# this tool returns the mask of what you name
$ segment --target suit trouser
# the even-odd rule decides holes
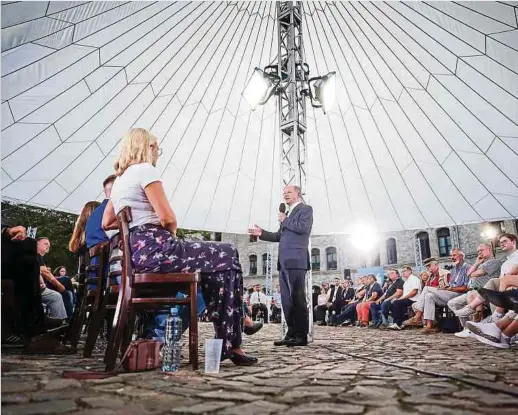
[[[423,319],[428,320],[435,321],[435,309],[436,305],[442,306],[446,306],[448,302],[453,298],[457,297],[461,294],[450,291],[440,290],[435,287],[425,287],[421,293],[416,305],[416,309],[423,312]]]
[[[305,290],[305,280],[306,270],[296,269],[281,269],[279,281],[280,285],[282,306],[288,328],[286,336],[290,338],[307,336],[309,328],[308,314]]]

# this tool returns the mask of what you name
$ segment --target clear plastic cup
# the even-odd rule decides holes
[[[219,373],[223,340],[221,339],[205,339],[205,373]]]

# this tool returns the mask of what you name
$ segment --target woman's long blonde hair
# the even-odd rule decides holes
[[[69,250],[72,252],[77,253],[81,246],[85,245],[86,241],[86,236],[85,231],[86,223],[92,212],[101,204],[96,201],[90,201],[85,204],[81,212],[76,221],[72,236],[69,242]]]
[[[130,165],[142,163],[153,163],[153,156],[151,146],[157,142],[157,137],[147,130],[142,128],[133,128],[124,135],[122,142],[122,146],[118,157],[114,165],[117,176],[121,176]]]

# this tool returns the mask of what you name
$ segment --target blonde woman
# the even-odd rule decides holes
[[[130,232],[130,241],[132,253],[132,262],[136,272],[142,273],[146,272],[163,273],[201,271],[201,281],[203,296],[213,323],[216,337],[224,340],[223,345],[222,358],[229,358],[237,365],[251,365],[257,363],[257,358],[248,356],[241,350],[243,314],[243,279],[237,251],[233,245],[222,243],[185,242],[176,238],[177,222],[176,216],[167,199],[156,164],[161,151],[157,138],[145,129],[134,128],[124,136],[120,153],[115,163],[116,176],[111,195],[103,216],[103,229],[117,229],[116,214],[128,205],[132,212],[132,220]]]

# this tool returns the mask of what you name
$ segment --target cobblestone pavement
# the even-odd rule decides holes
[[[108,379],[80,381],[61,378],[62,371],[101,367],[102,356],[87,359],[77,356],[59,357],[28,357],[2,353],[2,414],[93,414],[97,415],[182,413],[189,414],[319,414],[377,414],[388,415],[404,413],[439,414],[518,414],[518,349],[502,350],[483,345],[471,339],[461,339],[445,334],[422,336],[413,331],[394,332],[355,328],[315,327],[315,340],[310,346],[302,348],[273,347],[273,341],[279,337],[279,325],[268,325],[252,337],[245,337],[244,350],[260,359],[259,365],[251,367],[237,367],[228,361],[223,362],[219,375],[205,375],[191,370],[186,361],[182,363],[182,369],[174,375],[165,375],[158,371],[119,375]],[[211,338],[211,325],[201,323],[200,338]]]

